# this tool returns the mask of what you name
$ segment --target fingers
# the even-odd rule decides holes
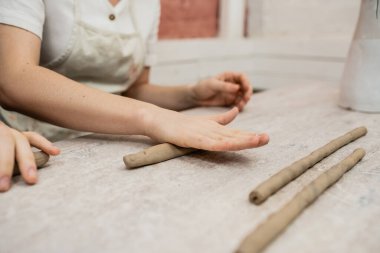
[[[210,88],[215,91],[220,92],[232,93],[236,93],[240,88],[239,84],[234,83],[230,82],[227,82],[223,80],[216,79],[212,79],[210,82]]]
[[[265,134],[260,134],[260,137],[259,146],[263,146],[269,143],[270,137],[269,139],[269,135],[264,133]]]
[[[240,74],[239,79],[240,77],[240,82],[242,86],[243,100],[247,103],[252,95],[253,91],[253,87],[248,78],[245,74]]]
[[[37,181],[37,169],[33,153],[32,152],[31,147],[28,140],[26,136],[25,136],[19,132],[13,129],[11,129],[12,134],[15,141],[15,145],[16,149],[15,156],[17,163],[19,169],[22,176],[26,183],[31,184],[35,184]]]
[[[241,90],[241,98],[239,102],[238,100],[237,106],[242,110],[249,101],[253,93],[253,88],[245,74],[241,74],[240,76]]]
[[[255,133],[236,130],[232,129],[219,125],[212,125],[211,127],[202,133],[198,134],[196,137],[191,139],[196,141],[193,144],[189,143],[188,147],[194,147],[200,149],[214,151],[235,151],[240,150],[260,147],[267,144],[269,142],[269,138],[267,134],[261,134],[259,135]]]
[[[0,192],[4,192],[10,189],[11,185],[11,179],[13,170],[14,162],[15,143],[14,143],[12,135],[8,127],[4,125],[4,124],[0,122]]]
[[[31,145],[41,150],[50,155],[58,155],[60,152],[59,148],[55,147],[51,142],[42,136],[37,133],[33,132],[23,132],[23,135],[27,138]]]
[[[240,136],[236,136],[223,139],[212,147],[214,152],[215,151],[236,151],[241,150],[258,147],[259,139],[257,135],[253,134],[249,136],[242,135]]]
[[[31,184],[35,184],[37,181],[37,169],[34,156],[30,144],[38,148],[51,155],[56,155],[60,153],[59,149],[46,139],[38,134],[33,132],[25,132],[21,133],[13,129],[12,129],[0,122],[0,193],[9,190],[11,186],[11,181],[13,169],[16,161],[21,174],[26,183]]]
[[[256,134],[251,132],[247,132],[236,130],[232,130],[232,131],[228,133],[223,133],[225,134],[227,138],[225,139],[221,139],[220,145],[219,148],[223,151],[229,151],[229,150],[233,151],[251,148],[255,148],[260,147],[267,144],[269,142],[269,138],[267,134]],[[224,141],[228,141],[226,142],[224,144]]]
[[[216,151],[236,151],[245,149],[256,148],[260,147],[267,144],[269,140],[269,138],[266,134],[262,134],[258,135],[258,134],[242,132],[234,136],[232,136],[222,141],[216,146],[213,147],[216,148]]]
[[[215,138],[215,137],[210,140],[203,142],[203,149],[214,151],[235,151],[247,149],[260,147],[268,143],[269,140],[266,135],[259,135],[252,133],[247,133],[241,132],[232,136],[223,136],[221,135]]]
[[[225,72],[216,77],[218,79],[225,82],[234,84],[239,86],[238,93],[234,104],[240,109],[238,110],[242,110],[246,104],[247,104],[251,97],[253,92],[253,88],[248,78],[245,74],[234,72]]]
[[[246,103],[243,99],[241,92],[239,92],[239,93],[235,98],[233,104],[240,110],[238,111],[242,111]]]
[[[212,101],[211,102],[217,105],[222,104],[226,106],[234,105],[241,111],[249,99],[248,97],[248,100],[243,99],[244,97],[242,89],[243,87],[238,83],[229,82],[221,81],[217,79],[214,79],[210,84],[212,89],[220,94],[217,98]]]
[[[226,125],[233,121],[237,116],[239,113],[239,111],[237,107],[235,107],[230,110],[222,114],[216,115],[217,116],[212,116],[206,117],[217,122],[222,125]]]

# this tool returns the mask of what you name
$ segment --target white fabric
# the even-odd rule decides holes
[[[65,52],[73,32],[74,22],[74,0],[0,0],[0,23],[11,25],[30,31],[42,39],[41,60],[41,65],[45,65],[56,59]],[[114,7],[110,4],[108,0],[81,0],[80,5],[84,22],[105,31],[122,33],[123,34],[130,34],[135,32],[128,9],[128,2],[132,0],[122,0]],[[142,37],[146,45],[146,54],[145,65],[150,66],[155,63],[155,57],[154,46],[157,38],[160,10],[160,0],[134,0],[134,11],[136,18],[136,22]],[[109,19],[109,14],[114,14],[116,18],[113,21]]]
[[[120,93],[126,90],[132,84],[133,84],[143,70],[145,58],[145,50],[144,41],[140,34],[140,29],[137,25],[136,14],[134,10],[136,1],[127,2],[123,1],[116,7],[123,10],[127,7],[131,16],[130,33],[120,33],[117,29],[110,31],[89,24],[86,20],[83,14],[84,7],[79,0],[75,0],[74,12],[75,20],[72,35],[64,54],[47,64],[47,67],[72,79],[107,92],[114,93]]]
[[[0,0],[0,23],[7,24],[21,28],[31,32],[42,38],[43,30],[43,26],[45,19],[45,10],[43,1],[41,0],[21,1],[23,0],[18,1]]]

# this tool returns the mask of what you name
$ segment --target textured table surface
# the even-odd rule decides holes
[[[63,154],[50,160],[47,167],[40,171],[38,185],[26,186],[20,178],[15,178],[13,187],[8,193],[0,195],[0,252],[130,252],[146,252],[185,253],[189,252],[232,253],[246,234],[253,229],[269,215],[281,207],[307,183],[358,147],[363,147],[367,152],[366,157],[297,218],[279,238],[266,249],[266,253],[304,252],[380,252],[380,114],[367,114],[343,110],[336,105],[338,91],[320,82],[312,85],[287,87],[256,94],[244,111],[231,126],[243,129],[269,133],[271,140],[266,147],[230,153],[214,153],[202,152],[132,171],[125,170],[122,155],[138,151],[153,144],[148,138],[137,136],[127,137],[95,135],[57,143]],[[300,158],[333,138],[361,125],[366,125],[369,131],[366,136],[343,148],[318,164],[259,207],[248,203],[248,192],[261,182],[296,159]],[[186,113],[205,114],[226,110],[222,108],[194,109]]]

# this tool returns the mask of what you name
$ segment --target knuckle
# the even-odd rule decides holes
[[[11,132],[9,128],[9,126],[8,128],[5,124],[1,123],[4,125],[0,125],[0,136],[2,136],[2,139],[6,137],[4,136],[11,136]]]
[[[36,136],[40,135],[36,132],[32,131],[24,131],[23,133],[26,135],[31,135]]]
[[[35,138],[39,137],[39,134],[35,132],[31,131],[24,131],[26,132],[22,132],[22,133],[25,137],[29,139],[30,138]]]
[[[28,141],[27,135],[26,137],[24,134],[23,134],[19,132],[16,133],[17,137],[17,139],[18,137],[20,141]]]

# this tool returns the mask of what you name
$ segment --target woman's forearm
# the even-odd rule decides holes
[[[198,106],[237,106],[241,112],[252,95],[252,86],[247,78],[244,74],[236,72],[224,72],[216,76],[201,80],[197,83],[192,85],[172,86],[159,86],[150,84],[149,78],[150,70],[149,68],[145,68],[141,75],[135,82],[123,95],[143,101],[145,101],[169,109],[178,111]]]
[[[139,100],[151,103],[161,107],[169,109],[178,111],[188,109],[196,106],[195,100],[193,99],[190,85],[174,86],[160,86],[149,84],[133,85],[124,95]]]
[[[110,94],[91,88],[76,82],[43,67],[25,64],[9,71],[2,71],[1,85],[1,100],[4,107],[60,126],[77,130],[101,133],[120,134],[144,134],[144,114],[155,106],[128,98]]]

